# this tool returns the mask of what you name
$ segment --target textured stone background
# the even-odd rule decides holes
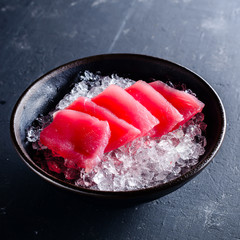
[[[125,239],[182,239],[186,240],[211,239],[240,239],[240,165],[239,161],[240,105],[240,44],[240,2],[236,0],[201,0],[77,0],[32,1],[27,0],[0,0],[0,132],[0,235],[5,239]],[[145,54],[167,59],[186,66],[202,76],[213,86],[220,96],[225,106],[228,120],[226,136],[221,149],[213,161],[200,175],[180,189],[158,200],[134,207],[114,209],[83,202],[79,196],[54,187],[32,172],[21,160],[14,149],[9,136],[9,122],[12,109],[18,98],[29,84],[48,71],[64,63],[87,56],[113,52],[134,53]]]

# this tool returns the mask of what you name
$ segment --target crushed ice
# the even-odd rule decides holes
[[[124,88],[131,86],[134,82],[133,80],[119,77],[115,74],[113,74],[110,76],[105,76],[103,77],[97,74],[90,73],[89,71],[85,71],[81,76],[81,73],[78,77],[80,81],[80,82],[76,84],[69,94],[66,95],[59,103],[56,108],[58,110],[66,108],[71,103],[76,100],[79,96],[83,96],[85,97],[92,98],[96,96],[100,93],[111,84],[114,84]]]
[[[73,168],[74,163],[66,159],[64,160],[57,156],[53,156],[51,152],[39,143],[39,138],[41,130],[51,122],[51,113],[47,116],[39,116],[27,132],[27,140],[32,143],[33,149],[40,150],[40,152],[44,152],[44,156],[46,163],[40,162],[41,166],[50,169],[51,171],[63,174],[67,180],[72,181],[78,186],[94,189],[109,191],[124,191],[140,189],[155,186],[162,183],[165,183],[178,177],[187,171],[194,165],[198,163],[199,156],[203,155],[206,144],[206,138],[202,135],[202,131],[205,131],[207,125],[203,122],[204,118],[204,113],[199,113],[194,117],[178,129],[163,136],[159,139],[151,139],[148,137],[139,138],[130,143],[104,155],[103,161],[90,172],[86,173],[83,169],[77,170]],[[106,76],[102,76],[85,71],[84,74],[78,74],[79,81],[69,93],[56,105],[56,110],[63,109],[70,104],[80,96],[85,96],[91,98],[97,95],[110,85],[114,84],[124,88],[131,86],[134,82],[133,80],[120,77],[116,75]],[[181,86],[182,89],[192,94],[191,90],[186,90],[186,86]]]

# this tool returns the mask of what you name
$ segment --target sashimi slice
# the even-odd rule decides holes
[[[149,84],[153,87],[153,88],[164,96],[184,117],[184,120],[179,123],[178,126],[182,125],[190,119],[196,114],[199,112],[201,112],[204,106],[204,103],[203,103],[194,96],[186,92],[175,89],[169,86],[161,81],[156,81]]]
[[[78,167],[83,168],[88,172],[96,165],[100,162],[110,137],[110,130],[107,121],[101,121],[96,118],[84,113],[79,112],[71,110],[59,110],[54,116],[53,122],[50,125],[43,129],[40,135],[40,139],[41,143],[64,158],[73,161]]]
[[[137,137],[142,132],[136,128],[125,121],[119,118],[107,109],[103,107],[99,106],[88,98],[84,97],[79,97],[79,98],[72,103],[72,104],[67,107],[67,109],[70,109],[86,113],[99,119],[99,120],[103,120],[108,121],[111,132],[111,136],[109,140],[109,142],[104,152],[108,152],[117,148],[131,141]]]
[[[154,128],[149,134],[153,137],[161,137],[161,136],[166,134],[172,130],[177,124],[183,120],[182,116],[174,106],[170,103],[159,93],[147,83],[143,81],[139,80],[134,84],[126,89],[125,90],[144,106],[150,111],[152,115],[156,117],[159,121],[160,123],[156,126]]]
[[[137,101],[129,94],[125,90],[118,86],[114,85],[111,85],[101,93],[92,99],[92,101],[99,105],[108,109],[118,117],[126,121],[141,131],[141,133],[138,137],[145,135],[149,131],[156,125],[159,123],[158,119],[153,116],[144,106]]]

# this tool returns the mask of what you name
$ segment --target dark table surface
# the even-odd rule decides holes
[[[62,0],[51,1],[43,0],[0,0],[0,7],[0,135],[0,147],[1,151],[0,172],[0,239],[125,239],[196,239],[240,239],[240,149],[239,145],[240,119],[240,0],[226,0],[168,0],[74,0],[70,1]],[[178,190],[157,200],[140,205],[122,208],[112,208],[83,201],[78,195],[57,188],[33,173],[23,162],[14,149],[9,135],[9,121],[14,104],[25,89],[37,78],[48,71],[64,63],[84,57],[104,53],[136,53],[150,55],[166,59],[188,67],[206,79],[214,88],[220,96],[225,106],[228,121],[226,135],[222,147],[213,161],[202,173]]]

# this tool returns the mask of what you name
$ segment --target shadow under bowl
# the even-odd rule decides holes
[[[109,54],[90,57],[78,60],[68,63],[53,70],[36,80],[22,95],[16,104],[12,114],[10,126],[12,139],[17,151],[26,164],[36,173],[46,180],[62,188],[81,194],[83,198],[89,198],[97,201],[101,200],[113,202],[119,201],[124,202],[141,202],[153,200],[165,195],[175,190],[183,185],[203,170],[211,161],[221,146],[226,130],[226,119],[224,107],[218,95],[208,83],[198,75],[187,69],[174,63],[161,59],[148,56],[132,54]],[[39,114],[47,115],[50,110],[54,109],[57,103],[70,91],[77,79],[78,73],[86,70],[95,73],[100,71],[102,75],[110,75],[115,73],[122,77],[127,77],[136,80],[140,79],[150,83],[152,78],[175,83],[185,83],[188,88],[192,90],[205,105],[203,112],[205,115],[205,121],[208,126],[206,133],[207,145],[205,148],[205,153],[200,157],[199,162],[186,173],[172,181],[150,188],[140,190],[121,192],[113,192],[93,190],[76,186],[48,173],[40,168],[34,161],[34,152],[29,144],[26,140],[26,131]]]

